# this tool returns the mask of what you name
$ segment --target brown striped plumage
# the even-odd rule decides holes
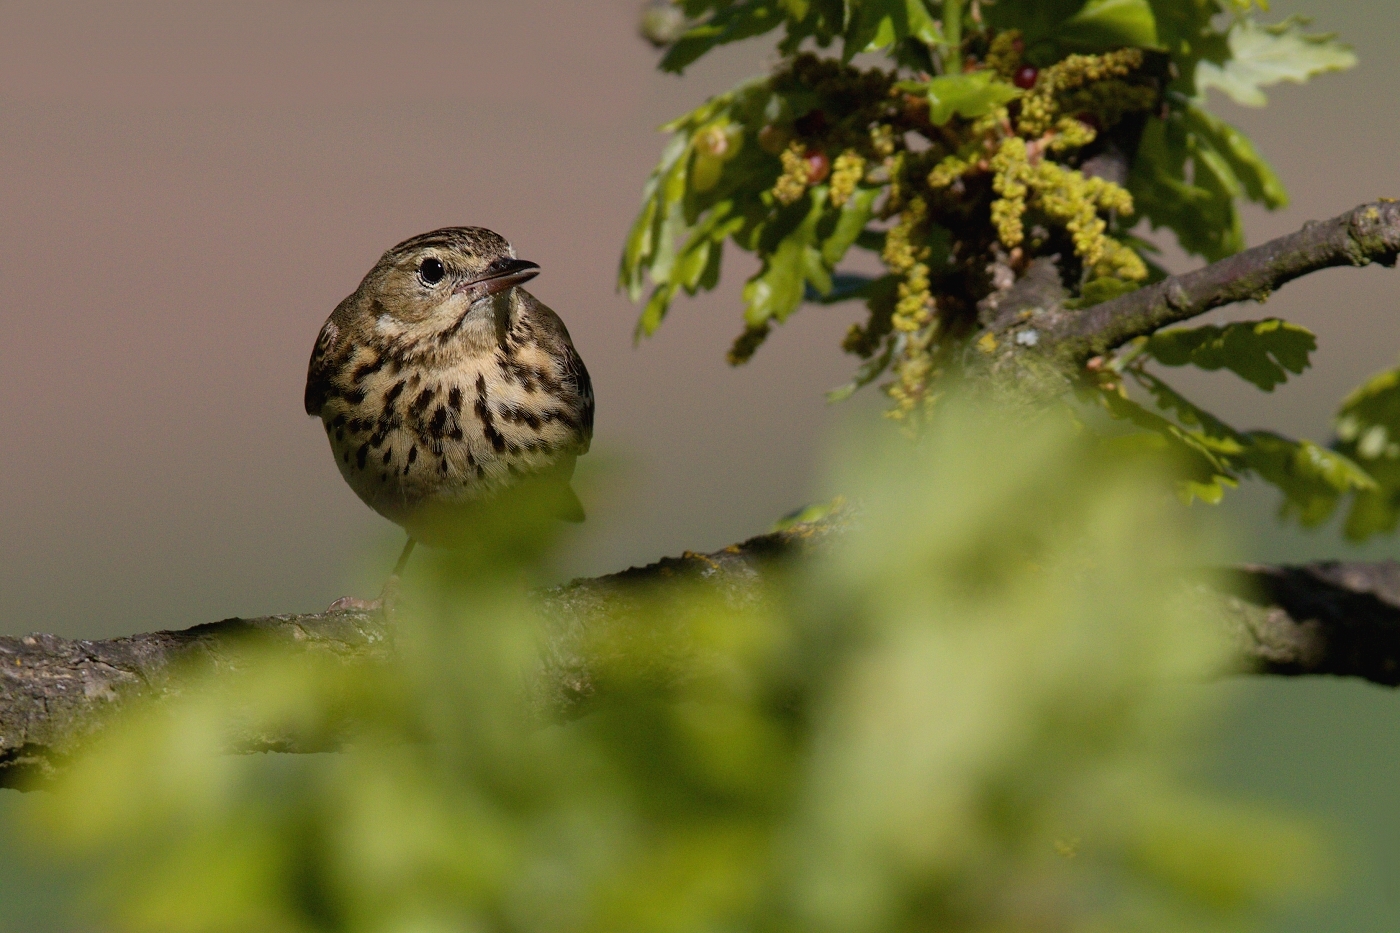
[[[539,273],[536,265],[518,260],[508,242],[484,228],[455,227],[417,236],[389,250],[325,322],[311,357],[305,395],[306,413],[321,417],[342,475],[363,501],[425,543],[448,546],[470,534],[472,506],[526,480],[548,497],[561,517],[582,520],[582,511],[568,484],[576,457],[587,451],[591,439],[594,403],[589,376],[558,316],[518,285]]]

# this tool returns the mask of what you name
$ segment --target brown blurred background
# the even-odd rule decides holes
[[[559,574],[601,573],[686,548],[709,549],[760,531],[811,495],[824,433],[839,416],[821,398],[853,369],[836,344],[858,309],[804,309],[744,369],[728,369],[722,354],[739,326],[738,287],[753,264],[732,252],[718,292],[679,304],[656,338],[632,347],[635,308],[614,290],[618,250],[662,141],[654,127],[768,64],[764,40],[720,52],[680,79],[654,71],[656,54],[635,35],[639,0],[452,0],[381,3],[317,0],[0,3],[0,634],[36,631],[97,638],[241,615],[316,610],[344,593],[372,593],[400,545],[399,532],[362,506],[337,475],[320,428],[300,408],[306,359],[321,321],[389,245],[432,227],[461,223],[493,227],[545,270],[530,289],[563,315],[592,373],[599,400],[596,442],[580,473],[590,522],[570,535]],[[1400,709],[1392,694],[1358,684],[1250,684],[1203,774],[1253,795],[1286,801],[1335,826],[1347,866],[1329,901],[1278,919],[1277,929],[1369,930],[1400,924]],[[1253,136],[1295,196],[1289,210],[1246,217],[1252,243],[1400,189],[1393,90],[1399,83],[1400,3],[1275,0],[1274,15],[1305,11],[1355,44],[1363,65],[1354,72],[1275,90],[1265,111],[1218,105]],[[1327,440],[1335,402],[1367,374],[1397,362],[1396,272],[1335,270],[1287,287],[1264,308],[1228,308],[1224,316],[1281,315],[1313,328],[1321,342],[1313,373],[1267,396],[1227,375],[1173,379],[1233,421]],[[1353,549],[1330,528],[1306,534],[1273,521],[1273,494],[1248,488],[1227,503],[1256,559],[1396,554],[1394,538]],[[0,837],[0,929],[64,929],[43,873]],[[17,795],[0,792],[0,810],[23,807]],[[873,392],[854,405],[879,407]]]

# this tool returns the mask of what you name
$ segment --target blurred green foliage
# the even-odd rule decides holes
[[[1343,402],[1336,423],[1337,438],[1333,448],[1360,463],[1375,482],[1352,497],[1345,524],[1345,534],[1354,539],[1363,539],[1373,534],[1394,532],[1400,515],[1400,421],[1400,368],[1381,372],[1353,391]],[[1336,507],[1338,496],[1329,505]]]
[[[851,382],[829,394],[837,401],[882,378],[891,416],[915,425],[926,417],[993,315],[998,295],[1038,257],[1054,257],[1071,309],[1110,300],[1162,275],[1142,227],[1169,230],[1188,253],[1216,261],[1244,247],[1240,201],[1276,208],[1288,203],[1282,182],[1245,134],[1210,111],[1211,88],[1248,107],[1265,104],[1265,88],[1354,66],[1355,55],[1331,35],[1311,33],[1300,17],[1266,25],[1257,18],[1268,4],[1241,0],[677,0],[669,6],[660,68],[677,73],[723,43],[771,35],[779,58],[771,74],[744,83],[663,127],[673,137],[644,188],[643,206],[624,247],[619,282],[634,300],[646,299],[636,333],[653,334],[678,296],[716,287],[727,243],[756,256],[760,266],[743,287],[744,326],[728,357],[742,364],[804,303],[864,302],[869,316],[848,332],[842,347],[862,359]],[[1204,405],[1179,396],[1148,363],[1229,370],[1266,391],[1306,368],[1316,342],[1304,329],[1279,321],[1175,330],[1129,348],[1082,374],[1085,388],[1122,427],[1150,432],[1194,463],[1181,494],[1214,502],[1247,475],[1272,483],[1283,493],[1283,512],[1309,524],[1325,520],[1344,496],[1359,496],[1348,533],[1357,537],[1394,525],[1395,508],[1380,509],[1377,487],[1400,488],[1355,460],[1345,441],[1330,447],[1269,432],[1228,430]],[[872,277],[843,270],[854,250],[873,254],[884,272]]]
[[[405,596],[397,661],[368,668],[264,654],[251,644],[245,661],[112,728],[43,806],[42,837],[88,857],[106,878],[100,902],[111,928],[138,931],[712,931],[716,930],[979,931],[1240,929],[1318,869],[1318,854],[1304,828],[1197,793],[1183,775],[1204,709],[1202,693],[1182,686],[1220,669],[1225,648],[1202,617],[1182,604],[1181,568],[1209,559],[1217,547],[1160,494],[1162,461],[1107,448],[1063,419],[1013,422],[953,401],[916,446],[867,435],[846,439],[833,481],[861,504],[850,529],[833,548],[789,567],[760,599],[737,603],[682,586],[654,590],[640,611],[596,627],[586,647],[598,696],[585,715],[570,722],[543,721],[525,700],[547,636],[524,593],[548,539],[543,525],[513,506],[467,554],[437,554],[425,583]],[[253,733],[344,744],[336,755],[225,755],[228,737]]]

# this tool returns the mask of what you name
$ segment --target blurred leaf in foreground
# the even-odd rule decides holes
[[[796,567],[763,598],[738,602],[673,586],[640,595],[631,612],[595,627],[584,650],[598,696],[586,715],[570,723],[541,724],[523,700],[545,636],[523,593],[543,539],[514,507],[471,554],[439,556],[432,584],[408,598],[396,663],[361,670],[261,654],[110,731],[45,807],[47,835],[102,864],[112,926],[139,931],[711,931],[715,930],[978,931],[1229,929],[1246,922],[1315,867],[1308,836],[1297,826],[1198,795],[1178,774],[1209,693],[1183,686],[1218,669],[1224,655],[1205,622],[1180,605],[1180,568],[1210,559],[1209,544],[1190,531],[1154,464],[1110,454],[1064,424],[1011,422],[951,401],[918,446],[867,438],[846,445],[835,483],[858,504],[859,521],[834,550]],[[344,744],[335,755],[225,755],[229,735],[260,732]]]

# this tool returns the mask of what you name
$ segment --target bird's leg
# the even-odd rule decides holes
[[[329,606],[327,611],[351,610],[372,611],[384,611],[391,615],[396,606],[399,594],[400,576],[416,544],[415,540],[410,536],[401,552],[393,570],[383,587],[379,597],[373,600],[366,600],[354,597],[343,597],[335,601]]]
[[[409,536],[392,572],[390,579],[392,581],[397,581],[403,570],[416,544],[416,540]]]
[[[397,606],[400,586],[400,578],[404,568],[416,544],[415,539],[409,536],[391,574],[383,586],[378,602],[386,614],[392,614]]]

